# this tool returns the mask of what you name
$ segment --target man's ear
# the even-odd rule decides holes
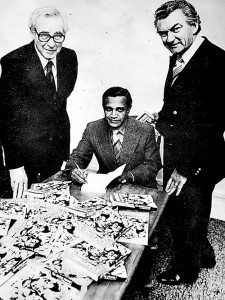
[[[30,34],[33,41],[35,37],[35,35],[36,33],[34,29],[30,29]]]
[[[193,22],[191,25],[193,34],[194,35],[198,32],[199,28],[199,24],[197,22]]]

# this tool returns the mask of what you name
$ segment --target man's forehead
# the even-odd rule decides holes
[[[124,96],[117,96],[115,97],[107,97],[106,105],[109,106],[118,107],[122,107],[126,106],[126,97]]]
[[[36,28],[38,31],[49,32],[54,32],[52,33],[58,32],[62,32],[64,28],[64,24],[62,18],[59,16],[53,17],[43,16],[38,19],[36,24]]]
[[[181,9],[178,9],[174,11],[166,18],[158,21],[157,25],[157,29],[158,31],[165,30],[170,30],[170,29],[178,24],[182,24],[186,23],[187,19],[187,18],[184,14]]]

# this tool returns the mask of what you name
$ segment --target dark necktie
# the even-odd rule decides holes
[[[113,146],[116,158],[117,163],[119,162],[121,149],[122,149],[122,144],[120,138],[121,134],[122,133],[118,132],[117,133],[114,137],[113,144],[114,142]]]
[[[46,68],[46,78],[50,87],[56,91],[55,81],[54,78],[52,70],[53,63],[52,61],[48,61],[48,62],[45,68]]]

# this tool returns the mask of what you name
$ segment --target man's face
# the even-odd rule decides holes
[[[126,103],[126,98],[123,96],[118,96],[116,97],[108,97],[106,101],[106,104],[104,108],[105,118],[110,126],[111,127],[114,129],[119,129],[124,123],[127,120],[130,109],[127,108]]]
[[[64,34],[63,27],[64,29],[63,20],[59,17],[48,17],[42,16],[38,21],[36,25],[36,32],[34,31],[32,32],[32,36],[34,40],[34,42],[37,48],[41,55],[47,59],[53,59],[60,52],[62,47],[62,43],[56,43],[52,38],[47,42],[43,42],[39,41],[38,36],[38,34],[43,33],[49,34],[52,36],[62,34]]]
[[[187,22],[187,18],[179,8],[173,12],[166,18],[158,21],[157,26],[157,31],[159,34],[165,47],[174,54],[183,53],[191,46],[195,39],[196,35],[195,35],[198,29],[198,24],[194,22],[191,26]]]

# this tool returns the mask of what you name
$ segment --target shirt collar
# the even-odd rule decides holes
[[[127,123],[127,121],[125,121],[125,123],[118,129],[112,129],[113,136],[114,135],[115,135],[119,132],[124,136]]]
[[[204,37],[200,36],[197,35],[197,36],[194,41],[190,48],[182,55],[182,58],[185,65],[186,65],[193,56],[200,46],[204,40]]]
[[[47,64],[49,60],[42,56],[38,50],[35,44],[35,49],[41,62],[43,68],[45,71],[46,64]],[[53,68],[56,68],[56,57],[55,57],[52,59],[51,60],[53,63]]]

